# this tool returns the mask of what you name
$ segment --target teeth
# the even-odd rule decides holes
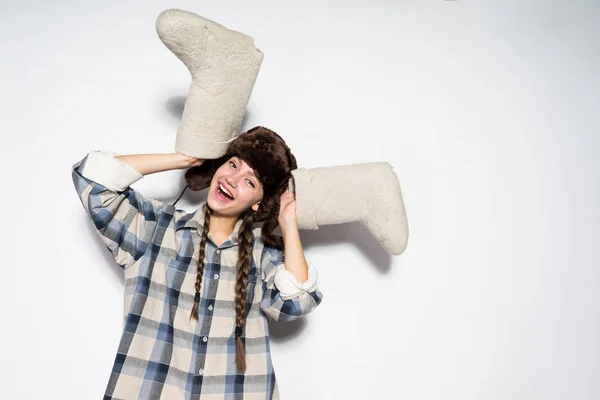
[[[220,184],[219,185],[220,189],[224,192],[226,193],[233,198],[233,195],[225,188]]]

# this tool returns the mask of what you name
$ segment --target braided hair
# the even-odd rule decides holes
[[[252,242],[252,232],[254,220],[254,213],[251,208],[242,215],[243,223],[240,225],[238,259],[236,267],[235,303],[236,319],[235,317],[236,331],[236,365],[239,371],[246,371],[245,347],[242,340],[241,333],[245,325],[247,310],[247,289],[249,278],[249,272],[251,260]],[[199,316],[200,294],[205,263],[206,245],[208,238],[211,211],[209,206],[205,203],[204,208],[204,224],[201,239],[198,260],[195,288],[194,304],[191,312],[190,319],[198,320]]]
[[[207,203],[204,206],[204,223],[199,250],[197,269],[197,273],[195,287],[195,291],[194,304],[191,311],[190,319],[198,320],[198,316],[200,299],[200,295],[202,279],[205,265],[204,261],[206,253],[206,244],[208,239],[208,235],[210,222],[210,217],[211,213]]]
[[[236,155],[251,165],[263,185],[264,194],[256,213],[251,207],[239,216],[242,220],[238,234],[239,242],[235,290],[235,310],[236,366],[239,371],[245,372],[246,368],[245,350],[242,333],[245,326],[248,305],[247,292],[252,253],[253,226],[255,222],[264,222],[260,235],[269,246],[284,250],[283,238],[272,232],[277,228],[280,205],[280,198],[287,189],[289,182],[293,178],[291,171],[297,168],[296,159],[281,137],[274,132],[262,127],[256,127],[239,137],[230,147],[228,153],[218,159],[207,160],[200,166],[190,168],[185,175],[188,187],[194,190],[201,190],[208,187],[215,172],[229,157]],[[207,202],[204,206],[204,223],[199,251],[194,302],[190,317],[198,320],[201,287],[205,264],[206,246],[210,224],[211,210]]]
[[[236,323],[236,366],[241,371],[245,371],[246,367],[245,348],[242,340],[241,333],[245,325],[247,312],[247,289],[249,277],[249,270],[251,261],[252,241],[252,228],[254,220],[254,213],[251,209],[243,218],[243,221],[240,227],[240,238],[238,254],[236,281],[235,289],[236,293],[235,297]]]

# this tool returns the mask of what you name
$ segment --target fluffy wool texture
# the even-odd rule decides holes
[[[185,65],[193,76],[177,135],[175,149],[179,153],[198,158],[217,158],[225,153],[229,145],[237,135],[263,59],[263,53],[254,46],[254,39],[247,35],[227,28],[213,21],[191,12],[175,9],[170,9],[162,12],[157,19],[156,28],[159,38]]]
[[[273,233],[278,224],[278,219],[281,195],[285,192],[292,177],[292,171],[298,168],[296,159],[282,137],[273,131],[267,128],[259,126],[239,135],[229,146],[226,154],[216,159],[205,160],[202,165],[188,169],[184,175],[188,186],[195,191],[203,190],[209,186],[217,169],[231,157],[236,156],[245,161],[255,172],[263,187],[264,196],[254,217],[254,222],[264,222],[262,229],[262,236],[271,246],[283,247],[282,238]]]
[[[292,171],[294,184],[298,225],[298,229],[316,230],[320,226],[353,222],[359,222],[366,227],[390,255],[399,255],[406,249],[408,236],[408,226],[405,208],[398,178],[390,164],[386,162],[367,163],[314,168],[308,169],[302,168]]]

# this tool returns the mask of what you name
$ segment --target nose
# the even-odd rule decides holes
[[[237,186],[233,183],[235,183],[235,180],[230,177],[226,177],[225,179],[228,184],[232,187],[234,188]]]

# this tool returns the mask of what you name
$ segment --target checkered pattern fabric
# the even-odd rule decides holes
[[[204,217],[201,206],[196,212],[188,213],[169,204],[145,198],[129,186],[123,190],[115,190],[88,178],[82,171],[91,153],[72,167],[73,184],[84,208],[115,260],[124,269],[125,281],[123,331],[104,399],[233,399],[279,399],[279,392],[271,359],[268,324],[269,320],[290,321],[310,313],[322,301],[322,294],[318,289],[302,290],[283,296],[275,281],[285,272],[283,251],[268,246],[260,236],[260,228],[253,229],[251,269],[249,273],[247,319],[242,338],[246,348],[247,372],[238,373],[235,366],[235,309],[234,304],[239,220],[231,236],[217,247],[209,233],[208,238],[198,321],[189,318],[193,302],[199,249]]]

